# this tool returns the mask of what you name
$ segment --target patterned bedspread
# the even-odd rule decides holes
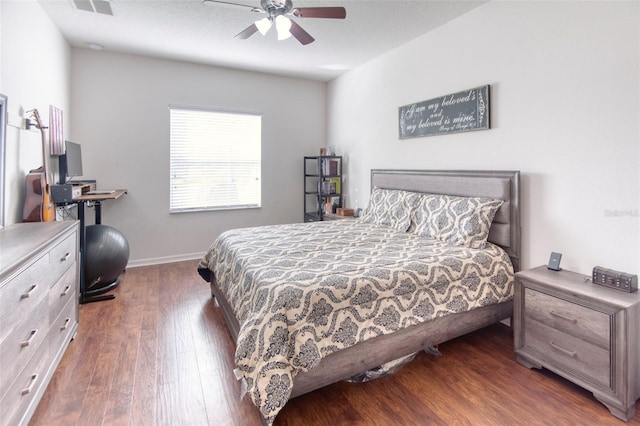
[[[217,284],[233,309],[240,325],[235,361],[247,384],[249,395],[270,425],[286,403],[292,390],[292,382],[297,372],[314,368],[322,357],[370,338],[435,318],[509,300],[513,294],[513,271],[508,255],[500,248],[490,243],[482,250],[451,246],[408,233],[355,220],[334,221],[268,226],[233,230],[224,233],[216,240],[198,267],[212,271]]]

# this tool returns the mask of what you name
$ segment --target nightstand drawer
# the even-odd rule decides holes
[[[526,287],[525,294],[524,312],[525,317],[533,319],[555,329],[590,343],[606,350],[610,350],[611,320],[611,315],[588,308],[579,304],[570,302]]]
[[[607,406],[613,415],[625,421],[632,418],[636,409],[636,402],[640,397],[640,369],[638,363],[640,356],[640,294],[623,292],[590,283],[585,275],[566,270],[554,271],[544,266],[517,272],[514,296],[514,348],[518,362],[529,368],[546,368],[592,392],[595,398]]]
[[[537,321],[525,319],[525,348],[534,352],[549,363],[569,371],[585,380],[604,387],[611,388],[611,356],[610,351]]]

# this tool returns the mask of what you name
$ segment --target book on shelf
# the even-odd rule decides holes
[[[323,158],[321,160],[321,166],[322,174],[325,175],[338,175],[339,165],[339,161],[341,161],[337,159]]]
[[[340,194],[341,192],[341,182],[340,178],[331,178],[329,179],[330,185],[330,193],[333,194]]]
[[[329,163],[329,167],[328,172],[329,175],[338,175],[338,172],[339,160],[335,159],[331,159],[328,163]]]

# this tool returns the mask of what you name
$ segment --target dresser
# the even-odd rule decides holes
[[[78,325],[79,225],[77,221],[14,224],[0,230],[0,411],[0,425],[14,425],[27,424],[46,388],[67,346],[74,336]]]
[[[640,294],[628,293],[592,284],[587,276],[568,271],[552,271],[542,266],[533,269],[517,272],[514,300],[514,344],[517,361],[528,368],[546,368],[588,390],[618,418],[627,421],[635,414],[635,405],[640,393]]]

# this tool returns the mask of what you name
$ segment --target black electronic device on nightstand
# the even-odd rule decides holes
[[[550,256],[549,262],[547,266],[548,269],[556,271],[560,271],[561,270],[560,263],[562,255],[561,253],[552,252]]]
[[[638,276],[605,268],[597,266],[593,268],[592,279],[593,284],[599,285],[631,293],[632,292],[636,292],[638,288]]]

